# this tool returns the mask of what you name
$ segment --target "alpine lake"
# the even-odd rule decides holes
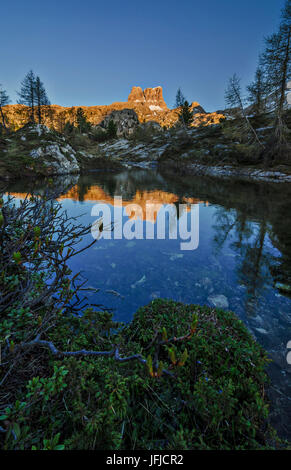
[[[94,245],[70,260],[70,267],[74,273],[81,271],[83,277],[88,280],[89,290],[83,293],[85,303],[112,311],[116,320],[129,322],[137,308],[157,298],[169,298],[186,303],[205,304],[232,310],[243,321],[259,343],[268,351],[271,360],[268,371],[272,382],[268,393],[271,400],[271,420],[281,436],[291,440],[291,364],[287,363],[288,343],[291,339],[291,184],[250,183],[239,181],[210,179],[194,176],[181,176],[152,169],[130,169],[117,172],[104,171],[93,172],[88,175],[58,177],[60,192],[58,199],[70,217],[80,216],[80,221],[85,225],[92,225],[98,218],[97,213],[101,207],[106,207],[108,223],[105,216],[102,235]],[[31,190],[31,182],[24,180],[9,184],[8,191],[17,198],[21,198]],[[117,225],[113,217],[116,200],[121,216]],[[81,247],[91,244],[93,238],[91,233],[81,241]],[[45,188],[45,183],[40,182],[35,191],[41,193]],[[185,241],[185,229],[190,238]],[[108,214],[112,215],[111,226]]]

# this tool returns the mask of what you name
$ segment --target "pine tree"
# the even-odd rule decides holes
[[[187,100],[185,100],[182,106],[181,111],[179,115],[179,120],[185,127],[189,127],[193,121],[193,110],[192,112],[191,107],[189,104]]]
[[[31,69],[27,74],[24,79],[21,83],[21,87],[18,93],[19,97],[18,104],[26,105],[29,109],[29,121],[33,123],[35,122],[35,110],[36,100],[35,85],[36,81],[35,76]]]
[[[10,100],[8,95],[5,89],[3,89],[1,83],[0,86],[0,111],[2,123],[3,128],[7,130],[6,122],[7,122],[5,115],[3,111],[3,106],[4,106],[10,103]]]
[[[230,78],[225,94],[225,100],[227,105],[231,107],[230,112],[233,118],[237,119],[237,130],[239,135],[240,133],[241,140],[246,141],[246,143],[250,143],[254,138],[257,144],[262,145],[255,130],[251,124],[248,117],[244,107],[244,100],[242,96],[241,87],[240,83],[241,79],[235,74]]]
[[[44,112],[45,108],[47,110],[50,105],[50,102],[47,96],[46,91],[43,84],[40,79],[38,75],[35,80],[35,97],[36,101],[37,113],[38,122],[40,125],[43,119]]]
[[[269,144],[269,148],[267,153],[268,159],[274,160],[283,156],[291,158],[291,153],[286,140],[288,132],[287,126],[285,125],[283,117],[286,100],[286,87],[287,81],[291,74],[291,0],[286,0],[284,9],[282,10],[281,21],[278,32],[266,38],[266,48],[261,58],[261,64],[264,69],[270,92],[274,104],[273,109],[275,113],[275,119],[274,132],[272,136],[272,140]]]
[[[183,106],[186,100],[181,90],[181,88],[180,87],[177,91],[176,96],[175,107],[177,108]]]
[[[79,107],[77,110],[76,117],[76,119],[77,127],[81,134],[82,133],[86,133],[90,131],[91,127],[91,126],[90,122],[88,122],[84,113],[83,109]]]
[[[117,126],[115,122],[111,119],[110,118],[108,125],[107,132],[107,136],[110,138],[116,138],[117,134]]]
[[[258,67],[256,71],[254,80],[247,88],[249,94],[248,97],[248,102],[251,104],[253,113],[255,116],[259,116],[266,111],[266,100],[267,86],[264,79],[264,73],[262,68]]]

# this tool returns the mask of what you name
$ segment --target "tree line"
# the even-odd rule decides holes
[[[291,152],[288,137],[290,132],[286,123],[286,84],[291,75],[291,63],[290,59],[291,43],[291,0],[286,0],[281,15],[278,31],[265,39],[265,48],[260,55],[257,68],[253,82],[247,86],[247,96],[243,96],[240,77],[234,74],[229,80],[225,95],[226,105],[230,107],[227,112],[235,121],[235,125],[228,131],[234,138],[238,137],[239,141],[244,145],[249,146],[249,151],[260,158],[264,153],[264,159],[270,162],[280,159],[291,159]],[[18,95],[18,103],[26,106],[27,122],[41,124],[50,113],[50,103],[43,82],[30,70],[22,81]],[[176,97],[175,107],[180,108],[179,115],[179,121],[186,127],[190,126],[194,119],[194,112],[179,87]],[[5,89],[0,84],[0,118],[3,129],[7,129],[8,125],[3,107],[11,102]],[[263,123],[267,114],[271,120],[269,139],[264,143],[256,130],[256,123]],[[86,119],[83,110],[79,108],[76,115],[77,128],[82,132],[87,132],[90,125]]]
[[[258,64],[253,82],[247,86],[247,95],[244,99],[241,88],[241,79],[235,73],[230,79],[225,94],[226,104],[231,107],[230,114],[235,118],[242,121],[241,132],[244,136],[245,143],[255,143],[259,155],[264,155],[264,160],[269,163],[278,160],[291,159],[291,152],[288,140],[290,133],[286,121],[288,115],[286,111],[286,96],[287,82],[291,75],[291,0],[286,0],[284,8],[282,9],[280,23],[277,32],[265,38],[264,43],[264,49],[259,57]],[[266,115],[271,119],[270,125],[271,129],[267,142],[262,142],[255,129],[255,123],[266,123]]]
[[[291,159],[291,152],[287,137],[290,133],[286,123],[286,87],[288,78],[291,78],[291,0],[286,0],[281,16],[281,20],[277,32],[265,38],[265,47],[259,58],[258,64],[253,82],[248,85],[246,90],[247,95],[243,96],[240,77],[235,74],[230,78],[225,93],[225,101],[228,108],[226,114],[235,119],[235,125],[231,128],[232,137],[238,137],[240,142],[248,146],[253,155],[263,156],[266,161],[271,162],[277,159]],[[179,87],[176,96],[175,107],[180,108],[179,121],[186,127],[190,126],[193,121],[193,112],[189,103]],[[268,122],[272,129],[268,141],[263,143],[256,130],[256,124],[263,124]],[[265,119],[269,114],[269,120]]]

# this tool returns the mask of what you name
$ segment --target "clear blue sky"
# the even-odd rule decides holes
[[[161,85],[164,90],[164,97],[169,107],[173,107],[176,92],[179,85],[189,101],[198,101],[209,111],[224,107],[224,92],[227,80],[235,72],[242,77],[242,83],[246,84],[252,79],[256,66],[258,55],[263,46],[263,37],[274,32],[278,24],[284,0],[149,0],[145,2],[129,0],[51,0],[47,1],[31,0],[3,0],[1,7],[0,82],[9,92],[12,102],[16,102],[20,81],[31,67],[44,82],[51,102],[63,106],[109,104],[115,101],[125,101],[132,86],[151,87]]]

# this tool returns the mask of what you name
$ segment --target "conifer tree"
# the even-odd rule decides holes
[[[177,108],[183,106],[186,100],[181,90],[181,88],[180,87],[177,91],[176,96],[175,107]]]
[[[91,127],[90,121],[89,123],[87,120],[85,114],[82,108],[78,107],[80,108],[77,109],[76,118],[77,127],[81,134],[82,133],[86,133],[90,131]]]
[[[181,111],[179,115],[179,120],[185,127],[189,127],[193,121],[193,112],[191,109],[191,107],[187,100],[185,100],[182,106]]]
[[[35,85],[36,79],[34,74],[31,69],[27,74],[24,79],[21,83],[21,87],[18,93],[19,99],[17,102],[20,104],[26,105],[29,109],[29,121],[33,123],[35,122],[35,110],[36,100]]]
[[[29,108],[29,121],[35,124],[36,117],[39,124],[43,121],[44,115],[49,114],[49,109],[50,103],[45,90],[43,83],[40,79],[39,76],[35,77],[34,73],[31,69],[21,83],[21,88],[18,93],[19,97],[18,103],[25,105]]]
[[[225,94],[225,100],[228,106],[230,106],[230,112],[233,118],[237,119],[237,130],[240,135],[242,141],[245,141],[245,143],[250,143],[253,139],[257,144],[262,145],[255,130],[250,122],[244,107],[244,100],[242,96],[241,87],[240,83],[241,79],[235,74],[230,78]]]
[[[272,160],[280,159],[283,157],[291,159],[291,151],[287,142],[288,129],[284,121],[284,109],[286,102],[286,85],[291,73],[291,0],[286,0],[284,9],[282,10],[281,21],[278,32],[266,38],[265,42],[266,46],[265,50],[261,58],[261,64],[264,70],[270,91],[270,95],[273,101],[273,109],[275,116],[274,131],[267,150],[267,159]]]
[[[43,119],[43,115],[45,114],[45,109],[46,109],[50,106],[50,102],[47,96],[46,91],[43,84],[40,79],[38,75],[35,80],[35,93],[37,112],[38,123],[41,124]]]
[[[248,101],[252,106],[253,113],[255,116],[259,116],[266,111],[266,102],[267,86],[264,79],[264,74],[263,69],[259,66],[256,71],[254,80],[247,88],[249,94],[248,97]]]
[[[274,103],[276,112],[280,115],[282,115],[285,102],[285,93],[287,80],[291,73],[291,0],[287,0],[284,9],[282,10],[281,21],[278,32],[266,38],[265,43],[266,47],[264,52],[261,57],[261,64],[264,70],[270,90],[274,97]]]
[[[117,134],[117,126],[115,122],[111,119],[110,119],[108,124],[107,133],[107,134],[109,138],[116,138]]]

